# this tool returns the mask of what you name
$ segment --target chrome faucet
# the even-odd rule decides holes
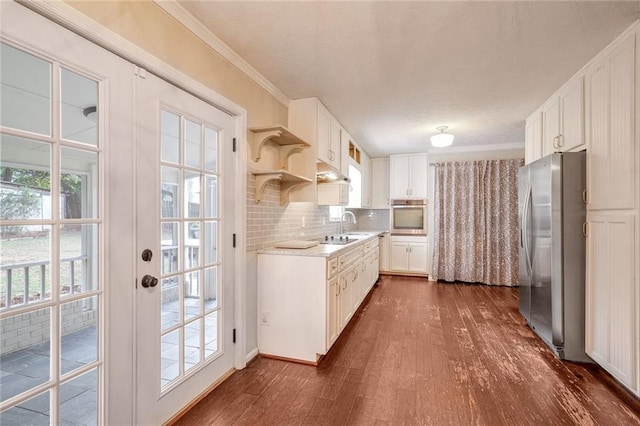
[[[340,235],[344,234],[343,233],[343,229],[344,219],[345,215],[349,214],[353,219],[353,223],[356,224],[357,222],[355,215],[350,211],[346,211],[341,215],[340,220]]]

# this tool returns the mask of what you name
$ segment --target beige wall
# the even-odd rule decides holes
[[[202,83],[246,109],[249,127],[264,126],[278,124],[287,125],[287,108],[219,54],[214,51],[151,1],[68,1],[74,8],[169,64]]]

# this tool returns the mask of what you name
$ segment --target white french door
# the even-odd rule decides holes
[[[132,86],[131,65],[82,38],[13,2],[0,2],[0,232],[0,425],[53,424],[95,425],[105,423],[105,408],[110,397],[108,366],[114,372],[119,372],[117,363],[108,365],[109,344],[108,323],[112,315],[110,298],[131,281],[133,269],[124,262],[115,266],[110,244],[118,225],[110,229],[109,219],[120,220],[119,212],[111,210],[110,193],[126,194],[129,183],[111,179],[122,167],[131,169],[131,165],[111,162],[110,152],[126,151],[131,138]],[[123,385],[125,395],[129,384],[114,379],[112,385]],[[123,340],[132,334],[124,330]],[[119,251],[127,251],[125,241]]]
[[[233,178],[235,170],[232,148],[235,125],[233,117],[141,69],[136,80],[136,105],[137,271],[136,310],[137,404],[136,425],[157,425],[167,420],[234,367],[233,321],[234,255],[232,246],[234,214]]]

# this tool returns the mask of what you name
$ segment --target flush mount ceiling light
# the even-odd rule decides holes
[[[86,108],[83,110],[83,115],[89,120],[94,123],[96,123],[97,119],[97,107],[95,106],[91,106]]]
[[[432,136],[430,138],[432,146],[437,147],[446,147],[452,144],[454,138],[454,134],[444,133],[448,126],[440,126],[436,128],[440,133]]]

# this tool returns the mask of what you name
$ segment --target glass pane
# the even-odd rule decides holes
[[[179,345],[181,340],[180,335],[181,329],[177,329],[161,337],[161,386],[165,385],[176,378],[180,375],[180,354]]]
[[[2,94],[0,98],[0,125],[40,134],[51,135],[51,64],[39,58],[0,42],[0,90]]]
[[[0,135],[0,182],[0,219],[19,220],[36,219],[34,220],[51,219],[51,149],[49,144],[6,135]]]
[[[217,206],[218,202],[217,197],[217,177],[206,175],[205,178],[205,209],[204,216],[212,218],[217,217]]]
[[[218,312],[213,312],[205,317],[205,358],[212,355],[218,351],[218,323],[217,318]]]
[[[185,253],[185,262],[184,269],[191,269],[199,266],[200,248],[200,230],[201,222],[185,222],[185,243],[184,247]]]
[[[185,217],[200,217],[200,174],[192,172],[185,172],[184,184],[185,198]]]
[[[200,314],[200,273],[199,271],[196,271],[185,274],[184,279],[184,319],[186,321]]]
[[[49,416],[50,410],[50,391],[46,391],[18,405],[0,413],[0,425],[20,425],[49,426],[50,424]]]
[[[179,144],[180,136],[180,119],[178,115],[165,111],[161,111],[161,160],[178,164],[180,163],[180,148]]]
[[[217,287],[217,277],[218,267],[211,268],[205,269],[204,274],[204,301],[205,311],[207,311],[215,308],[218,306]]]
[[[72,302],[61,304],[61,330],[62,334],[61,341],[61,373],[65,374],[77,368],[81,367],[98,360],[98,321],[99,317],[98,312],[99,307],[97,295],[89,298],[78,300]]]
[[[205,155],[204,170],[210,171],[217,172],[217,158],[218,132],[209,128],[205,128]]]
[[[97,401],[98,369],[93,369],[86,373],[60,385],[60,394],[59,409],[60,423],[64,425],[81,425],[92,426],[97,424]]]
[[[161,316],[161,330],[163,331],[178,324],[180,320],[179,285],[179,276],[174,276],[174,277],[163,279],[161,287],[161,301],[162,305]]]
[[[61,225],[60,234],[60,295],[69,295],[97,290],[99,286],[99,261],[98,257],[99,237],[99,229],[97,224],[88,224],[84,225],[74,224]]]
[[[0,394],[2,402],[6,400],[44,383],[50,381],[50,348],[51,308],[45,308],[18,315],[9,316],[0,320],[0,363],[1,367],[0,382]]]
[[[98,214],[98,153],[61,147],[60,210],[60,217],[63,219],[96,218]]]
[[[179,240],[179,223],[175,222],[166,222],[161,224],[161,272],[163,276],[178,271],[179,252],[178,248]]]
[[[201,126],[198,124],[188,120],[185,120],[185,163],[187,166],[200,168],[201,166],[200,160],[201,134]]]
[[[217,222],[205,222],[204,227],[204,238],[203,242],[204,246],[204,264],[209,265],[217,262]]]
[[[185,356],[184,367],[185,371],[197,365],[201,360],[201,356],[200,351],[201,343],[200,324],[203,319],[199,319],[185,326],[185,335],[184,352]]]
[[[27,225],[23,226],[0,226],[0,234],[3,238],[11,237],[3,240],[0,252],[0,265],[2,269],[0,273],[0,309],[5,309],[17,306],[22,306],[27,303],[34,303],[51,298],[51,271],[50,267],[51,247],[50,226],[36,225]]]
[[[175,168],[167,167],[161,167],[161,174],[162,181],[161,186],[161,218],[175,218],[179,217],[179,196],[180,170]]]
[[[61,138],[76,141],[96,146],[98,143],[98,129],[97,125],[98,119],[98,83],[79,74],[63,68],[61,71]]]

